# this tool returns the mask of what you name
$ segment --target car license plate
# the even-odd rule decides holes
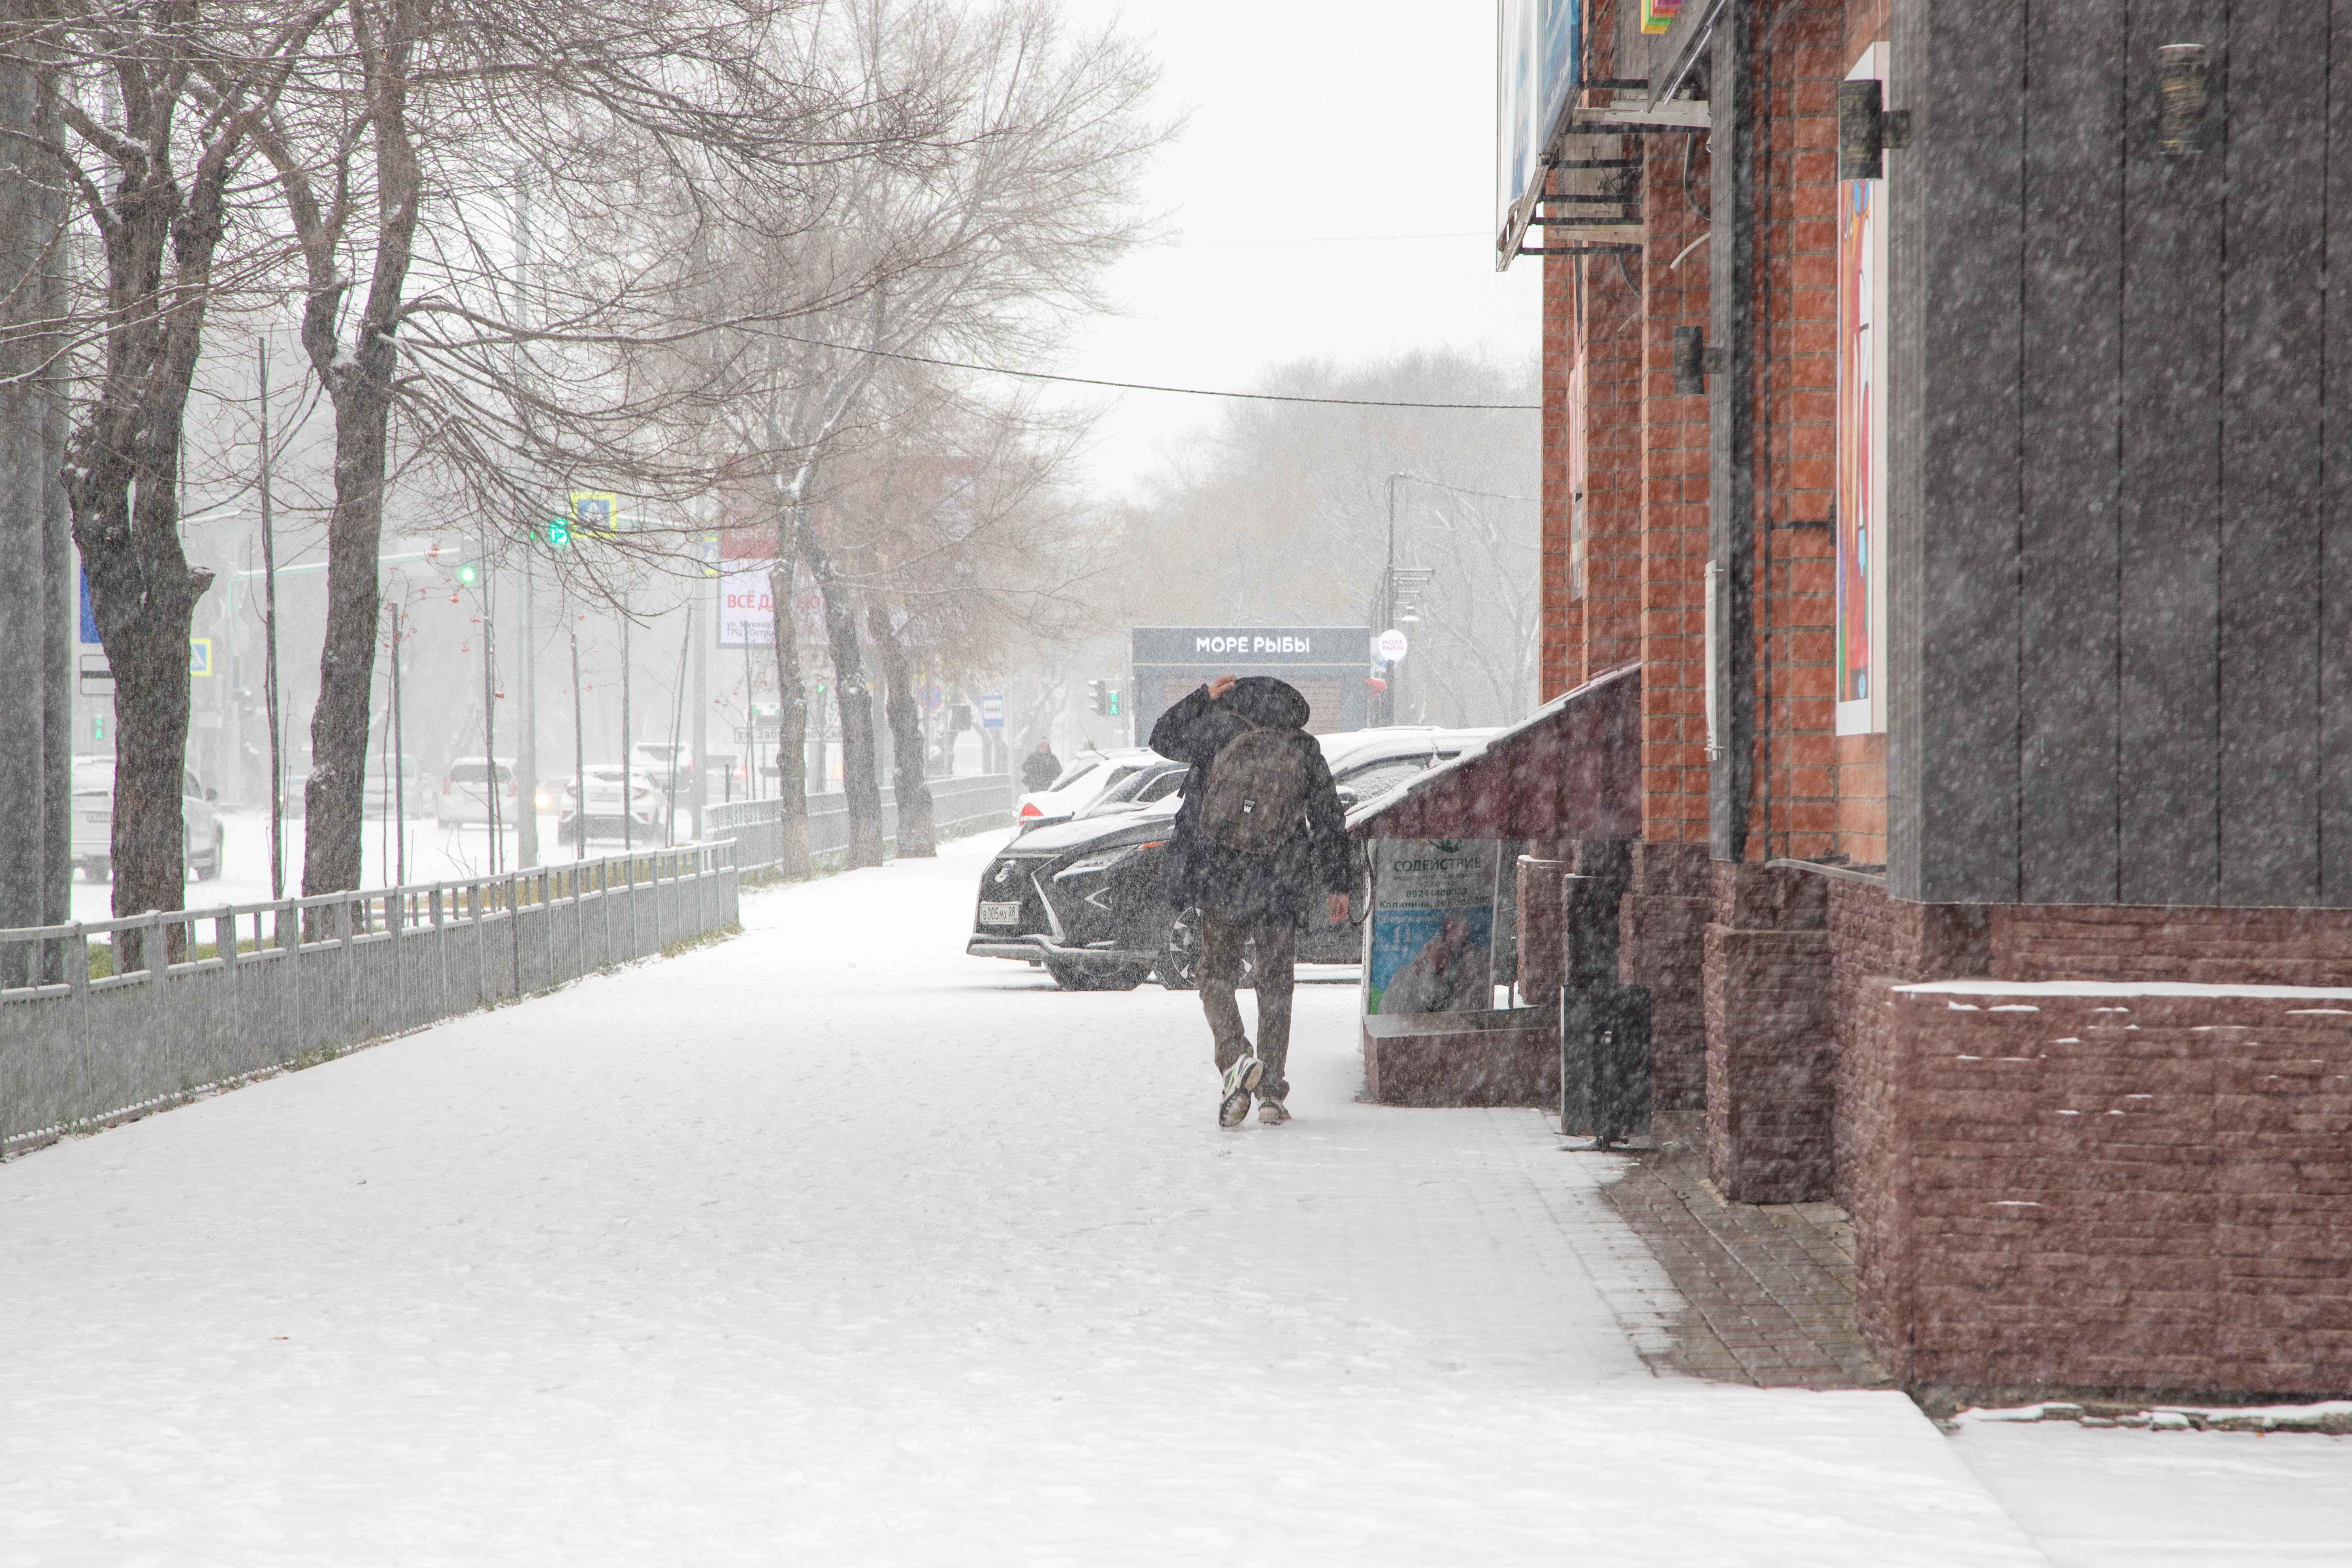
[[[85,813],[85,821],[95,824],[104,824],[110,823],[110,814],[105,813]]]
[[[1017,901],[1008,902],[982,902],[979,909],[979,923],[990,925],[1018,925],[1020,919],[1021,904]]]

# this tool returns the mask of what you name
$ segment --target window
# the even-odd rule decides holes
[[[1182,784],[1189,771],[1181,768],[1169,771],[1151,779],[1137,793],[1135,798],[1139,802],[1148,804],[1163,799],[1176,792]]]
[[[1360,801],[1368,801],[1386,793],[1399,784],[1426,769],[1435,758],[1425,755],[1387,759],[1363,765],[1348,773],[1337,781],[1339,786],[1354,791]]]

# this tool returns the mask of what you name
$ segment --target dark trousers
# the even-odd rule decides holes
[[[1202,949],[1199,970],[1199,992],[1213,1036],[1216,1066],[1222,1074],[1249,1049],[1236,997],[1245,942],[1255,944],[1255,982],[1258,1028],[1256,1054],[1265,1068],[1258,1092],[1261,1099],[1286,1100],[1288,1086],[1285,1078],[1295,975],[1297,925],[1288,916],[1255,921],[1236,921],[1211,909],[1202,910]]]

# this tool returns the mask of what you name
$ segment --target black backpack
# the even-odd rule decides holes
[[[1227,848],[1254,855],[1271,855],[1298,831],[1306,804],[1308,773],[1302,747],[1314,743],[1299,731],[1254,725],[1221,748],[1211,767],[1202,803],[1199,829],[1207,839]]]

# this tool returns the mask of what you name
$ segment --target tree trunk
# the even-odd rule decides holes
[[[835,697],[842,725],[844,788],[850,831],[847,863],[851,868],[880,865],[885,858],[871,698],[866,689],[852,590],[840,580],[814,528],[802,529],[799,547],[823,597],[827,634],[835,668]]]
[[[0,319],[10,328],[0,361],[0,799],[9,804],[0,826],[0,927],[61,923],[70,918],[70,621],[74,612],[66,521],[59,512],[64,457],[62,385],[42,364],[61,346],[50,335],[27,336],[26,328],[62,316],[62,255],[66,217],[58,184],[58,127],[29,68],[15,60],[0,62]],[[62,977],[58,953],[37,967],[31,949],[13,948],[0,953],[0,984],[14,985]]]
[[[225,231],[222,190],[229,173],[226,158],[209,163],[178,205],[168,170],[157,171],[151,198],[117,203],[118,230],[107,240],[110,283],[116,300],[142,302],[152,313],[146,321],[119,329],[109,345],[106,375],[70,444],[67,481],[74,537],[89,579],[93,612],[116,685],[117,767],[110,848],[114,876],[111,907],[116,917],[184,908],[184,874],[182,781],[190,710],[188,658],[194,609],[213,574],[190,569],[179,540],[177,480],[184,414],[200,343],[213,258]],[[119,946],[117,965],[127,968],[152,961],[133,940]],[[163,959],[176,958],[184,947],[184,927],[173,927]],[[169,284],[163,275],[166,254],[173,266]]]
[[[403,13],[369,64],[368,85],[378,222],[368,293],[348,353],[341,350],[338,329],[348,285],[328,256],[324,268],[315,255],[301,332],[304,348],[335,408],[334,506],[328,525],[328,616],[321,649],[320,690],[312,725],[313,770],[307,784],[303,892],[309,896],[359,888],[362,879],[365,759],[381,601],[378,567],[396,343],[424,180],[406,121],[406,68],[420,17]],[[496,801],[494,760],[486,787]]]
[[[886,716],[892,734],[897,816],[895,854],[898,858],[935,858],[937,851],[933,801],[927,782],[928,763],[909,663],[885,606],[877,602],[868,607],[867,626],[886,683]]]
[[[806,877],[812,868],[808,827],[805,738],[808,712],[791,596],[798,569],[780,524],[778,560],[771,574],[772,631],[779,691],[779,818],[782,830],[781,871],[786,877]],[[747,751],[757,767],[756,723]]]
[[[362,879],[364,774],[381,604],[377,565],[383,513],[383,487],[390,398],[391,346],[387,339],[381,346],[382,377],[348,375],[335,402],[336,500],[328,523],[327,616],[320,658],[319,692],[311,727],[312,769],[305,788],[305,837],[302,889],[306,897],[360,888]]]

